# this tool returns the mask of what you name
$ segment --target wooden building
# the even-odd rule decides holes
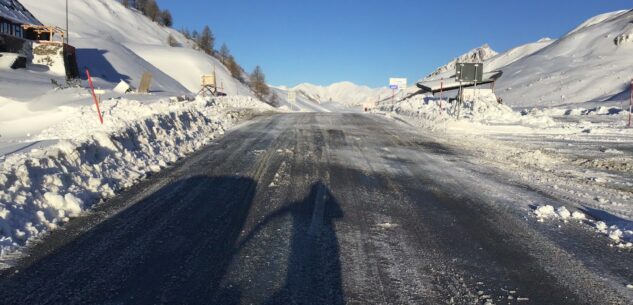
[[[79,76],[75,48],[64,43],[65,32],[58,27],[44,25],[17,0],[0,0],[0,66],[10,67],[14,69],[26,67],[27,63],[32,63],[35,58],[38,62],[34,63],[48,65],[53,73],[64,75],[68,78],[74,78]]]

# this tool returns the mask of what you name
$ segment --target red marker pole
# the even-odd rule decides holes
[[[100,109],[99,102],[97,98],[95,93],[93,84],[90,73],[88,69],[86,69],[86,73],[90,87],[92,96],[95,103],[99,118],[101,124],[103,124],[103,118]]]

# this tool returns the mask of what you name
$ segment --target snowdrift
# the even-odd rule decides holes
[[[19,249],[29,241],[81,214],[95,204],[115,195],[117,191],[131,186],[151,173],[156,172],[204,146],[231,126],[243,118],[234,112],[247,107],[253,111],[269,111],[270,107],[250,97],[226,97],[209,100],[199,99],[192,101],[163,100],[148,104],[126,99],[117,99],[105,101],[102,106],[106,116],[106,125],[102,127],[94,118],[95,107],[83,106],[73,119],[63,121],[39,134],[36,139],[40,141],[54,141],[58,143],[42,148],[37,147],[26,153],[10,155],[0,166],[0,268],[3,257]]]
[[[546,127],[553,126],[555,123],[550,117],[542,113],[533,112],[522,114],[513,110],[511,107],[498,103],[497,98],[491,91],[486,89],[470,90],[467,89],[464,95],[464,103],[459,108],[456,101],[451,102],[428,96],[419,95],[393,104],[389,102],[382,102],[377,109],[380,111],[392,112],[401,115],[418,119],[420,123],[428,127],[434,128],[442,126],[444,123],[455,122],[463,122],[481,124],[489,124],[522,125],[540,127]]]
[[[160,26],[137,12],[127,9],[115,0],[72,0],[70,4],[70,43],[76,47],[80,69],[89,68],[97,86],[105,89],[100,106],[105,121],[102,126],[97,119],[97,111],[89,91],[81,85],[66,85],[64,80],[40,67],[32,66],[25,70],[0,71],[0,209],[0,268],[12,254],[43,234],[59,226],[152,173],[158,171],[202,147],[234,124],[255,112],[270,111],[271,107],[253,98],[250,91],[231,76],[223,65],[213,58],[192,49],[191,43],[173,29]],[[46,25],[65,26],[65,0],[48,0],[45,6],[39,0],[22,0],[23,4]],[[230,95],[242,95],[209,99],[191,97],[191,92],[198,92],[201,75],[213,72],[213,67]],[[145,71],[154,75],[150,94],[121,94],[110,90],[122,79],[136,87]],[[181,47],[170,47],[167,42],[170,34]]]
[[[157,46],[149,45],[129,44],[128,47],[145,60],[176,80],[188,90],[197,93],[201,88],[201,76],[210,74],[215,71],[218,85],[222,87],[224,92],[230,95],[250,95],[250,89],[238,81],[233,79],[228,69],[217,59],[195,50],[186,48],[175,48],[167,46]]]

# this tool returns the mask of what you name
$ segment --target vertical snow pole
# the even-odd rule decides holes
[[[103,118],[100,109],[99,101],[98,100],[95,93],[93,84],[90,73],[88,69],[86,69],[86,73],[90,87],[92,96],[95,103],[99,118],[101,124],[103,124]]]
[[[633,79],[631,82],[630,103],[629,108],[629,115],[628,126],[629,128],[633,127],[632,122],[633,103]]]
[[[460,117],[461,108],[463,101],[463,91],[462,82],[460,79],[460,84],[459,88],[457,106],[457,118],[459,121]]]
[[[440,105],[440,110],[443,111],[443,78],[441,78],[440,91],[440,100],[439,107]],[[441,111],[440,114],[441,116]]]
[[[395,93],[396,89],[392,89],[392,110],[395,110]]]

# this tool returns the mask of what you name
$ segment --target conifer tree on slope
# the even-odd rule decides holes
[[[208,54],[212,54],[214,49],[215,38],[209,26],[205,26],[201,34],[200,35],[198,43],[201,49]]]
[[[260,66],[256,66],[250,76],[250,84],[251,88],[255,94],[260,100],[265,101],[270,94],[270,89],[266,83],[265,76],[263,71]]]

